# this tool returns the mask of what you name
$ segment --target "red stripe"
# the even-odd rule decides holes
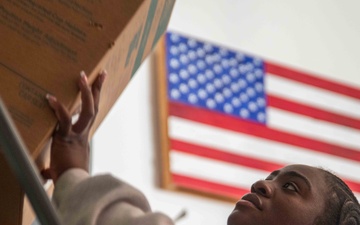
[[[303,104],[297,103],[271,95],[267,96],[268,105],[274,107],[288,111],[300,114],[311,117],[317,119],[349,127],[351,127],[356,129],[360,129],[360,120],[355,119],[338,114],[334,113],[333,113]]]
[[[283,167],[287,165],[278,164],[243,156],[222,151],[211,148],[201,146],[187,143],[177,140],[171,139],[170,142],[171,150],[176,151],[183,152],[199,156],[213,159],[217,160],[247,167],[254,169],[262,170],[270,173]],[[349,180],[343,179],[345,183],[349,186],[352,191],[360,193],[360,184]]]
[[[215,194],[232,198],[237,199],[241,199],[239,198],[250,191],[250,187],[249,186],[249,190],[247,190],[236,187],[220,184],[212,182],[194,178],[173,173],[172,177],[174,184],[178,185],[178,186],[187,188],[212,194]]]
[[[172,139],[171,138],[170,143],[171,149],[177,151],[188,153],[203,157],[209,158],[226,162],[244,166],[256,169],[268,171],[274,171],[285,166],[283,165],[257,159],[230,153],[215,149],[201,146],[187,143]]]
[[[360,193],[360,183],[354,182],[349,180],[343,179],[342,179],[349,187],[353,192],[357,192]]]
[[[208,193],[220,195],[236,199],[238,199],[242,196],[250,191],[251,190],[248,190],[236,187],[220,184],[199,179],[178,174],[174,173],[173,172],[172,176],[174,184],[178,185],[178,186],[187,188]],[[360,193],[360,184],[347,181],[346,182],[350,189],[354,192]]]
[[[169,114],[183,118],[214,126],[226,129],[251,135],[271,140],[296,146],[316,151],[349,159],[351,160],[360,161],[360,152],[356,150],[319,141],[284,132],[268,128],[264,125],[246,121],[232,116],[210,111],[210,110],[187,106],[185,104],[170,102],[169,105]]]
[[[265,64],[265,71],[274,75],[290,79],[310,85],[318,87],[327,90],[342,94],[353,98],[360,99],[360,90],[350,86],[332,81],[313,76],[307,73],[302,72],[267,62]]]

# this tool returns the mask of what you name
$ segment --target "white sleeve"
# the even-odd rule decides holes
[[[53,196],[53,202],[59,213],[63,223],[69,225],[108,225],[138,224],[167,225],[173,224],[170,218],[160,213],[152,213],[149,203],[143,194],[135,188],[128,184],[115,178],[110,175],[102,175],[91,177],[86,171],[79,169],[70,169],[63,174],[58,180],[56,184]]]

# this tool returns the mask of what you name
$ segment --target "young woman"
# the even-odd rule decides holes
[[[78,121],[72,126],[71,117],[63,105],[53,96],[47,96],[50,105],[59,121],[59,129],[54,132],[51,150],[51,164],[49,169],[42,171],[43,176],[48,179],[53,179],[55,186],[53,201],[59,212],[64,224],[71,225],[116,225],[174,225],[173,221],[164,214],[152,212],[148,202],[144,195],[132,186],[109,175],[90,177],[88,173],[89,157],[89,148],[88,141],[90,129],[97,113],[101,87],[106,75],[105,71],[101,72],[91,88],[88,84],[85,73],[82,72],[79,81],[82,103],[82,111]],[[290,165],[271,173],[265,180],[258,181],[252,185],[250,192],[242,197],[236,204],[235,208],[228,218],[228,225],[360,225],[360,206],[352,192],[344,182],[334,175],[324,170],[304,165]]]

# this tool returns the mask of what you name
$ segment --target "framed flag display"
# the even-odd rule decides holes
[[[326,168],[345,180],[359,199],[360,193],[360,130],[360,89],[337,81],[327,79],[322,76],[281,65],[250,54],[173,32],[168,32],[156,51],[157,76],[162,156],[162,184],[165,189],[184,190],[230,200],[238,199],[250,190],[251,184],[260,179],[265,179],[269,173],[289,164],[304,164]]]

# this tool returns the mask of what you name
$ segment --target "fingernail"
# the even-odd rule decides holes
[[[57,100],[55,96],[54,98],[54,96],[50,94],[46,94],[46,98],[51,105],[53,105],[53,102],[54,104]]]
[[[81,71],[80,74],[81,77],[84,82],[87,83],[87,77],[85,72],[83,71]]]
[[[108,74],[106,70],[105,69],[101,71],[100,75],[101,77],[100,78],[102,83],[104,81],[107,75]]]

